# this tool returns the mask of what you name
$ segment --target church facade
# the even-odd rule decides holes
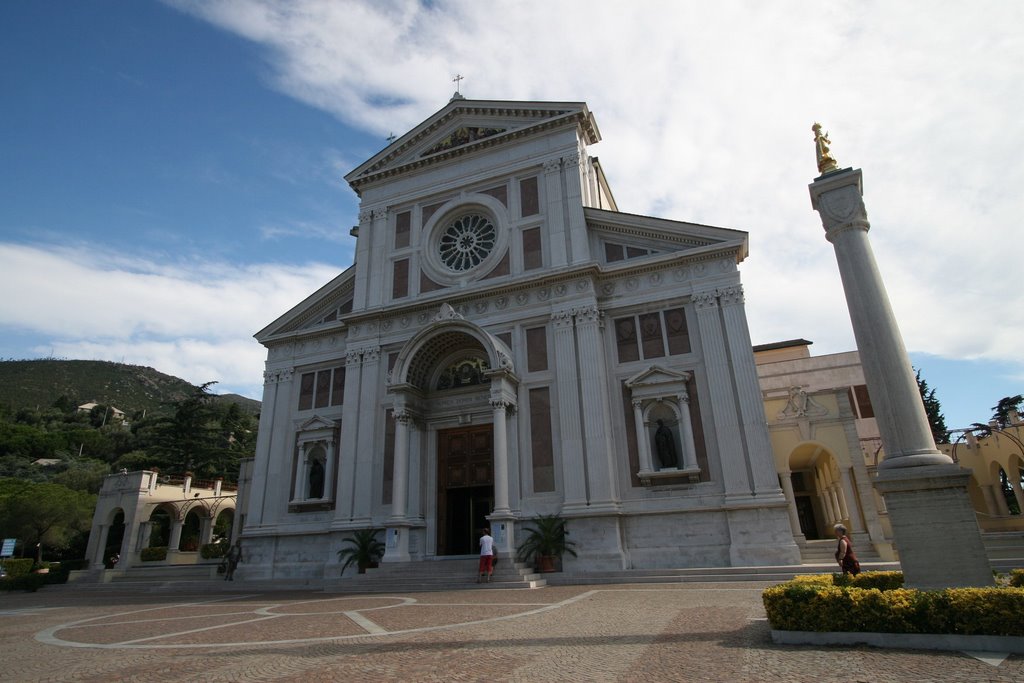
[[[385,529],[386,562],[428,561],[476,554],[477,529],[490,526],[499,554],[513,554],[524,523],[544,513],[566,518],[578,558],[565,557],[566,568],[599,569],[797,564],[800,559],[773,459],[747,324],[738,264],[748,255],[746,232],[620,212],[592,146],[601,140],[596,121],[584,103],[467,100],[457,95],[445,107],[345,176],[361,201],[354,265],[255,335],[268,350],[257,455],[243,470],[238,500],[246,555],[244,578],[338,576],[337,552],[354,529]]]

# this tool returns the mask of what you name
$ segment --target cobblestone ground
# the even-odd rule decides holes
[[[77,591],[71,586],[46,588],[35,594],[12,593],[0,597],[0,681],[279,681],[314,683],[321,681],[633,681],[822,682],[1024,681],[1024,657],[1014,655],[988,663],[965,654],[849,647],[776,646],[771,641],[759,594],[766,584],[673,584],[553,587],[537,590],[475,590],[381,596],[352,596],[316,593],[149,594]]]

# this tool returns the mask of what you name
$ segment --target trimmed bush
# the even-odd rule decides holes
[[[6,559],[2,561],[3,566],[6,571],[8,578],[12,578],[27,575],[31,573],[34,564],[34,560],[29,558],[21,559]]]
[[[35,592],[47,582],[48,575],[27,573],[20,575],[6,577],[0,580],[0,590],[10,591],[21,590],[29,592]]]
[[[902,572],[896,571],[885,571],[881,572],[863,572],[856,576],[836,573],[832,575],[833,585],[866,589],[874,588],[882,591],[887,591],[902,588],[904,584],[904,578]]]
[[[140,556],[141,561],[161,561],[166,560],[168,549],[165,545],[162,547],[151,547],[142,549]]]
[[[804,580],[778,585],[763,591],[763,601],[772,628],[779,630],[824,632],[868,632],[1024,636],[1024,588],[952,588],[939,591],[922,591],[900,588],[887,590],[829,585]]]
[[[1009,585],[1015,587],[1024,587],[1024,569],[1015,569],[1010,572]]]

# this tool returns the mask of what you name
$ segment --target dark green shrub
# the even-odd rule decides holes
[[[168,549],[165,545],[160,547],[151,547],[143,549],[140,554],[140,559],[143,561],[161,561],[166,560]]]
[[[47,583],[47,575],[30,573],[19,575],[6,577],[0,581],[0,590],[12,591],[19,590],[30,592],[35,592],[42,586]]]
[[[229,546],[225,543],[221,542],[205,544],[200,547],[200,554],[203,559],[212,559],[224,557],[226,554]]]
[[[10,558],[2,561],[3,565],[8,577],[11,578],[30,574],[35,561],[29,558],[17,559]]]
[[[1013,569],[1010,573],[1009,585],[1015,587],[1024,587],[1024,569]]]

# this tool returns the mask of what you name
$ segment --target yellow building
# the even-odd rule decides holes
[[[811,356],[809,340],[798,339],[753,347],[777,472],[788,501],[791,526],[806,560],[814,555],[809,549],[816,545],[832,547],[832,525],[843,522],[862,558],[890,560],[897,558],[884,501],[871,484],[884,454],[858,351]],[[941,444],[937,447],[973,473],[969,491],[991,558],[999,557],[1001,545],[1013,545],[1012,553],[1020,554],[1024,517],[1012,510],[1000,488],[1000,472],[1007,474],[1019,510],[1024,509],[1021,474],[1024,463],[1024,424],[1014,412],[1009,427],[978,438],[970,433],[960,433],[954,444]],[[1019,532],[1006,539],[1005,532]]]

